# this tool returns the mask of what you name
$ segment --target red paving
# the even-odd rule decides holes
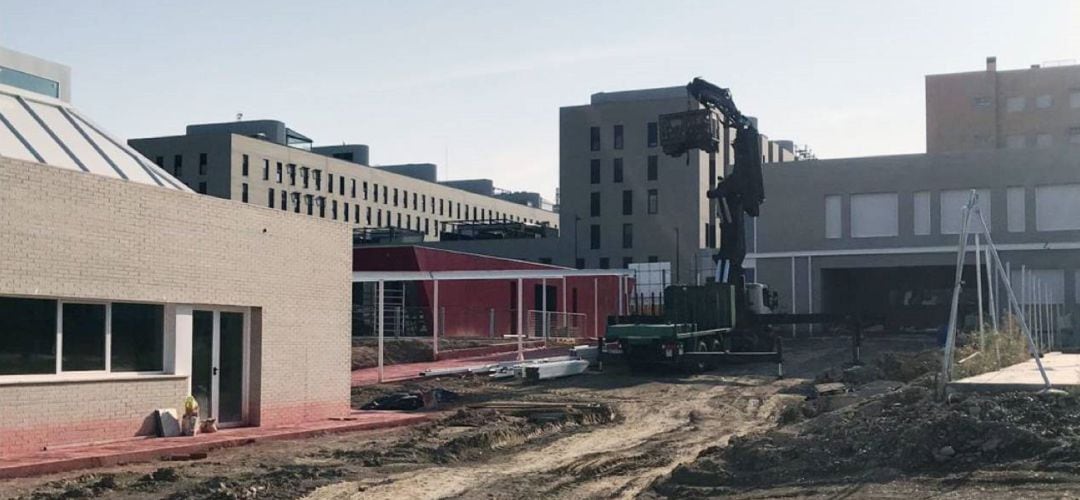
[[[398,364],[384,366],[384,382],[390,382],[408,380],[420,378],[420,372],[427,370],[466,367],[502,361],[511,361],[517,359],[517,351],[462,359],[454,359],[431,362]],[[352,387],[378,384],[378,368],[367,368],[352,371]],[[559,346],[525,350],[525,359],[535,359],[569,354],[569,346]]]
[[[212,434],[203,434],[193,437],[151,438],[137,438],[114,442],[65,447],[21,456],[0,458],[0,479],[5,479],[116,465],[125,463],[150,461],[265,441],[305,438],[321,434],[368,430],[410,425],[431,419],[430,415],[390,412],[353,411],[346,420],[324,420],[295,425],[268,428],[255,427],[224,429]]]

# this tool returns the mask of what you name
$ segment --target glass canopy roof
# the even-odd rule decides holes
[[[190,192],[186,186],[121,141],[113,138],[69,105],[59,100],[37,95],[8,86],[0,85],[0,156],[41,163],[100,175]]]

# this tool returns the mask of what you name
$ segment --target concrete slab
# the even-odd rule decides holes
[[[965,392],[990,392],[1035,391],[1043,389],[1045,386],[1034,359],[995,371],[955,381],[949,384],[949,390]],[[1070,354],[1054,352],[1045,354],[1042,359],[1043,366],[1053,387],[1061,389],[1069,389],[1080,388],[1080,354]]]
[[[354,411],[344,419],[319,421],[290,426],[272,427],[255,427],[224,429],[218,432],[190,437],[150,438],[138,438],[106,443],[98,443],[52,449],[32,454],[0,458],[0,480],[138,462],[145,462],[166,458],[207,452],[211,450],[249,444],[262,441],[300,439],[328,433],[337,433],[387,428],[415,424],[429,420],[432,415],[379,411]]]

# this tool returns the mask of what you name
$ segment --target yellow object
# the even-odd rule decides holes
[[[199,405],[197,401],[193,396],[190,395],[186,397],[184,403],[185,415],[198,415]]]

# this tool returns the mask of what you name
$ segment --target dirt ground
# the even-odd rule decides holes
[[[404,363],[429,362],[433,360],[431,339],[403,338],[386,338],[384,342],[384,363],[388,365]],[[377,366],[377,338],[353,338],[352,370]],[[506,343],[506,339],[440,338],[439,343],[441,351],[473,348]]]
[[[203,461],[157,462],[1,482],[0,498],[974,498],[1069,497],[1069,491],[1080,491],[1080,478],[1073,472],[1073,456],[1060,442],[1071,438],[1080,407],[1073,399],[966,399],[943,410],[921,396],[918,370],[909,365],[934,365],[933,357],[880,356],[882,352],[914,352],[929,347],[930,338],[868,339],[863,359],[874,361],[872,368],[846,372],[835,369],[851,358],[847,339],[805,339],[785,344],[787,379],[775,379],[775,365],[730,366],[704,374],[631,376],[619,365],[605,367],[603,372],[536,384],[462,377],[358,389],[354,392],[354,405],[369,401],[380,393],[441,387],[461,394],[461,399],[437,410],[438,421],[405,429],[333,435],[291,442],[273,442],[213,452]],[[822,399],[806,400],[815,378],[864,378],[850,383],[856,392],[845,396],[857,402],[833,409]],[[992,428],[976,415],[996,415],[1012,426]],[[952,442],[932,432],[944,424],[963,441]],[[1039,412],[1018,413],[1009,408],[1038,404]],[[813,435],[835,444],[815,447]],[[950,456],[937,459],[945,446],[954,446]],[[881,378],[906,379],[884,387]],[[852,396],[870,386],[873,396]],[[926,419],[926,426],[901,425]]]

